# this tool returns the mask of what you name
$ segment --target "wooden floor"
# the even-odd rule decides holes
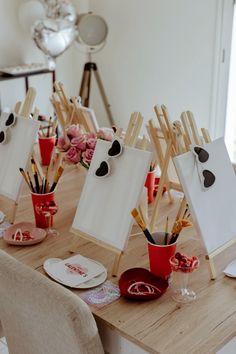
[[[216,264],[219,275],[215,281],[210,281],[207,265],[204,256],[204,251],[198,236],[193,228],[189,228],[182,234],[178,244],[178,250],[191,255],[197,255],[201,262],[200,268],[190,276],[190,284],[197,293],[198,299],[190,305],[179,305],[172,300],[170,288],[160,299],[141,303],[128,301],[122,298],[115,302],[101,309],[90,306],[95,318],[150,353],[169,354],[184,354],[197,353],[206,354],[215,353],[236,334],[236,281],[223,276],[222,269],[236,256],[236,246],[231,248],[216,258]],[[5,245],[4,240],[0,240],[0,247],[24,263],[44,273],[42,265],[45,260],[52,257],[66,258],[76,253],[92,258],[104,264],[108,270],[108,278],[116,284],[119,278],[111,278],[112,263],[114,258],[112,253],[101,248],[70,233],[69,229],[72,223],[86,171],[68,168],[64,175],[56,193],[56,200],[59,205],[59,210],[55,218],[55,226],[60,232],[60,236],[46,239],[42,244],[23,248]],[[148,268],[147,244],[144,237],[135,226],[129,239],[128,247],[122,260],[119,275],[128,268],[139,267]],[[169,205],[167,197],[163,197],[157,228],[161,231],[168,213],[170,222],[174,220],[180,199],[177,194],[173,205]],[[30,195],[26,195],[26,188],[19,204],[16,221],[33,221],[33,215]],[[81,290],[72,290],[76,294],[81,295]]]

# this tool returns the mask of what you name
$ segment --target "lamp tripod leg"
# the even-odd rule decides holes
[[[81,98],[81,102],[83,106],[88,107],[89,107],[90,92],[91,80],[91,68],[86,64],[85,63],[83,74],[80,88],[79,95]]]
[[[107,99],[104,87],[103,86],[99,73],[97,67],[95,71],[94,69],[94,73],[97,83],[99,89],[103,102],[108,118],[111,126],[115,124],[114,121],[110,107],[110,105]]]

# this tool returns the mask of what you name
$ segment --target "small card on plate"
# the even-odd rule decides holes
[[[52,264],[48,268],[48,269],[52,275],[64,284],[70,286],[70,287],[77,286],[95,277],[104,272],[104,267],[80,255],[75,256],[71,257],[62,261]]]

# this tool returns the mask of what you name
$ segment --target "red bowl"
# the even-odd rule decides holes
[[[142,268],[133,268],[123,272],[119,280],[119,285],[121,296],[129,299],[142,300],[149,300],[159,298],[165,292],[168,287],[168,282],[161,278],[155,276],[150,272],[146,269]]]

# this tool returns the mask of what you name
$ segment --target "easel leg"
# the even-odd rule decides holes
[[[112,272],[112,276],[115,277],[117,276],[118,272],[121,259],[122,255],[122,251],[121,253],[116,255],[115,258],[113,265]]]
[[[16,202],[15,201],[13,206],[11,215],[9,217],[9,222],[13,224],[15,220],[17,208],[18,207],[18,203]]]
[[[79,95],[80,95],[82,104],[83,106],[88,107],[89,105],[90,94],[91,76],[91,70],[87,65],[86,63],[85,65],[82,78]]]
[[[212,257],[209,257],[207,254],[206,258],[208,265],[210,273],[211,279],[214,280],[216,279],[216,272],[214,262]]]

